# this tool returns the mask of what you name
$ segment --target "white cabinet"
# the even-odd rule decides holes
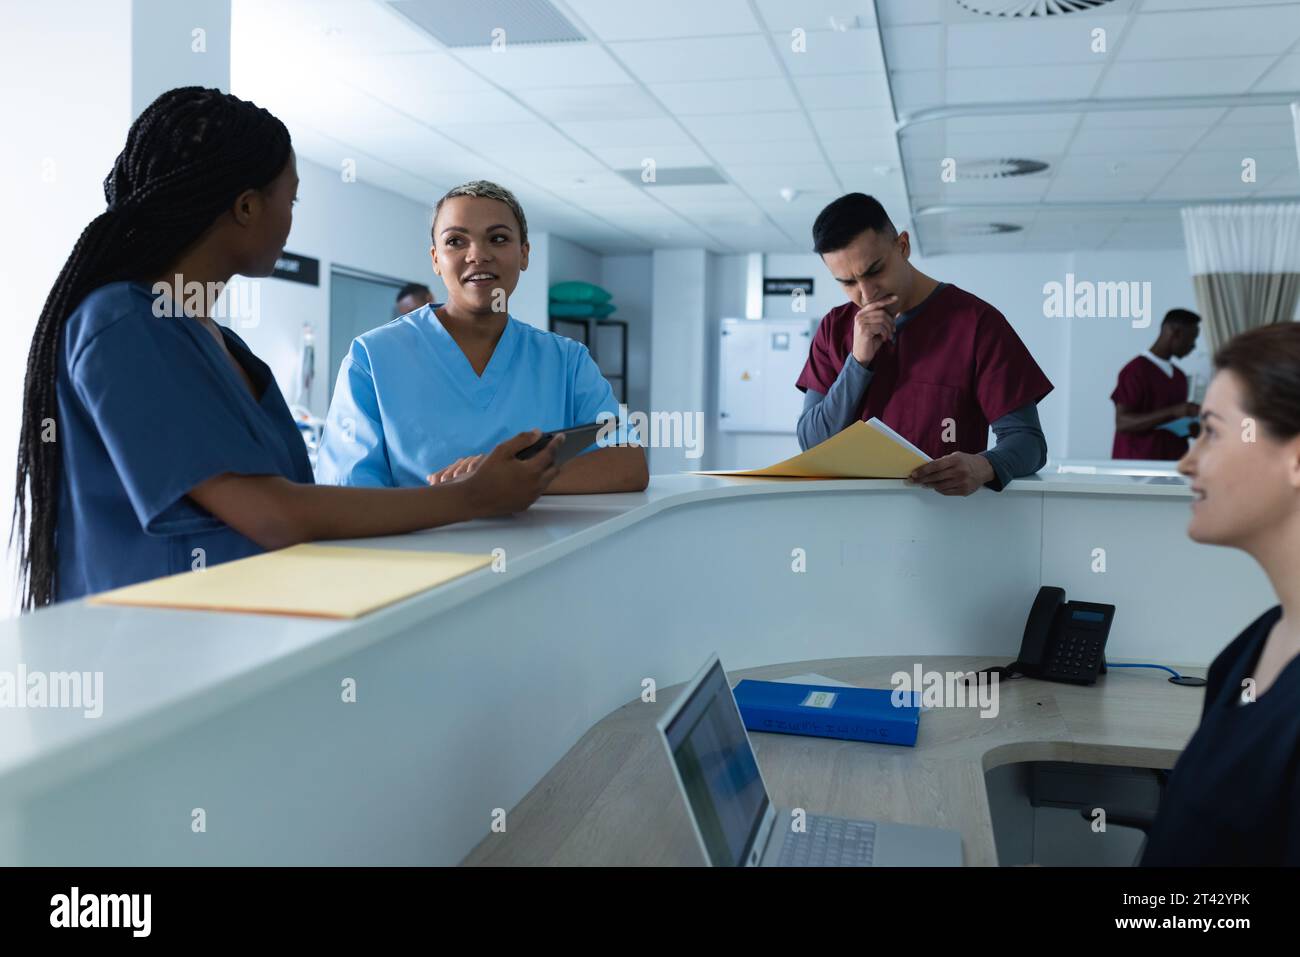
[[[725,318],[721,321],[718,354],[718,427],[721,431],[793,433],[803,406],[803,393],[795,388],[795,383],[807,360],[815,319],[764,319],[754,320]]]

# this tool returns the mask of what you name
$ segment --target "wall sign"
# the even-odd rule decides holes
[[[285,251],[277,260],[272,273],[273,277],[315,286],[319,286],[320,260],[309,257]]]
[[[795,289],[801,289],[808,295],[813,295],[814,283],[813,278],[764,278],[764,295],[788,295]]]

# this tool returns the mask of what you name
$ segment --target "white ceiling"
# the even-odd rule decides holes
[[[516,191],[532,223],[604,252],[699,245],[721,251],[806,250],[815,212],[841,192],[865,188],[900,211],[907,207],[872,0],[817,0],[793,5],[783,0],[655,0],[654,4],[600,0],[557,0],[552,4],[589,39],[584,43],[511,45],[508,21],[503,49],[447,49],[380,0],[234,0],[231,87],[285,119],[301,155],[333,167],[356,158],[358,178],[428,203],[464,179],[490,178]],[[657,167],[716,167],[724,185],[682,186],[632,184],[614,171],[641,168],[647,158]],[[790,52],[791,29],[806,30],[807,53]],[[782,188],[797,191],[793,202],[782,199]],[[833,29],[832,15],[848,29]]]
[[[518,194],[534,229],[552,231],[603,252],[697,245],[723,252],[806,251],[813,217],[834,196],[857,189],[878,196],[900,226],[916,225],[924,251],[1181,246],[1176,204],[1160,202],[1294,195],[1300,188],[1289,110],[1282,104],[1101,112],[1085,110],[964,116],[905,123],[925,110],[1057,100],[1265,93],[1300,89],[1300,2],[1114,0],[1113,10],[1028,22],[992,21],[940,0],[551,0],[587,41],[549,44],[510,43],[512,26],[541,0],[475,0],[500,5],[505,49],[445,47],[382,0],[233,0],[232,89],[282,116],[302,156],[336,168],[346,157],[357,161],[357,178],[426,203],[467,178],[495,179]],[[940,163],[1004,157],[1039,159],[1051,165],[1044,173],[1007,180],[941,182]],[[680,186],[632,184],[615,171],[640,168],[647,158],[663,169],[713,166],[726,182],[718,185]],[[1022,231],[987,237],[977,228],[990,222],[1015,223]],[[1241,159],[1256,159],[1257,183],[1240,183]],[[1090,51],[1091,30],[1106,29],[1108,53]],[[805,31],[806,51],[791,49],[795,29]],[[453,16],[454,0],[424,0]]]
[[[1093,12],[1019,21],[995,20],[962,10],[953,0],[879,0],[883,41],[898,118],[909,196],[923,249],[928,252],[1178,247],[1183,243],[1178,207],[1196,202],[1296,197],[1300,192],[1300,167],[1291,115],[1286,102],[1250,105],[1274,94],[1300,90],[1300,2],[1271,0],[1116,0]],[[1050,164],[1044,172],[1007,179],[945,182],[941,174],[945,158],[962,163],[997,158],[1033,159]],[[969,228],[988,222],[1011,223],[1024,229],[995,236],[967,235]],[[1206,105],[1205,97],[1242,96],[1247,106]],[[1102,109],[1155,98],[1154,109]],[[1072,108],[1035,108],[1034,103],[1085,100]],[[1243,159],[1254,159],[1255,182],[1242,182]],[[1104,30],[1105,52],[1093,52],[1094,30]],[[926,120],[925,114],[945,108],[955,115]]]

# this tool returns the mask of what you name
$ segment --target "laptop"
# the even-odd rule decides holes
[[[705,859],[713,866],[813,867],[832,866],[960,866],[962,862],[961,838],[957,831],[807,814],[802,831],[794,830],[791,810],[773,808],[726,675],[716,652],[657,723]]]

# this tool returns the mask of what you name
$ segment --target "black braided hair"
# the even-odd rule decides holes
[[[23,611],[49,604],[56,594],[56,531],[61,459],[56,442],[43,441],[43,422],[57,419],[56,375],[66,319],[89,293],[105,284],[128,279],[151,281],[176,262],[246,189],[267,187],[282,171],[290,158],[290,137],[285,125],[265,109],[214,88],[184,87],[161,94],[131,125],[126,144],[103,184],[108,208],[86,226],[59,274],[45,302],[32,339],[27,364],[10,541],[19,551],[18,583]]]

